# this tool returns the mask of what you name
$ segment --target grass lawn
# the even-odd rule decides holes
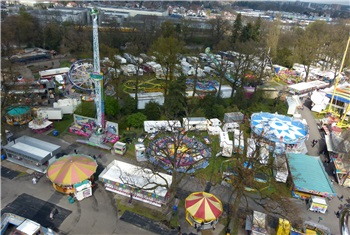
[[[119,199],[118,198],[117,203],[118,213],[121,215],[127,210],[146,217],[155,220],[160,221],[164,219],[164,215],[161,213],[159,211],[150,209],[142,205],[142,202],[139,202],[135,200],[133,200],[132,206],[129,206],[126,202],[125,204],[125,200]]]
[[[69,67],[73,64],[68,60],[61,60],[60,63],[61,68],[64,67]]]
[[[58,137],[59,136],[63,133],[67,131],[68,131],[68,129],[73,122],[74,121],[73,116],[73,115],[64,114],[66,115],[63,115],[63,119],[59,121],[55,121],[54,124],[54,129],[58,131],[59,133]],[[50,135],[53,135],[51,131]]]
[[[321,119],[325,118],[325,113],[321,113],[313,112],[312,110],[312,114],[315,119]]]

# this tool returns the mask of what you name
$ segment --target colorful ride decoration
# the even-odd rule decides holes
[[[82,136],[86,137],[90,137],[92,133],[92,129],[91,126],[87,125],[81,125],[74,123],[73,125],[69,127],[69,132]]]
[[[199,169],[205,168],[209,165],[208,161],[211,156],[211,149],[206,145],[197,139],[188,137],[183,135],[175,136],[170,136],[156,139],[150,143],[146,150],[146,155],[153,164],[162,167],[163,169],[171,171],[174,165],[176,165],[176,171],[181,172],[192,173]]]
[[[273,114],[265,112],[261,112],[252,114],[251,119],[251,128],[256,135],[260,136],[269,141],[274,142],[280,142],[286,144],[299,144],[305,141],[308,137],[309,130],[308,126],[299,120],[294,119],[290,117],[278,114],[277,113]]]
[[[67,155],[59,159],[54,162],[48,167],[46,175],[52,183],[54,188],[59,192],[66,194],[75,193],[74,189],[74,185],[82,182],[88,180],[93,181],[93,175],[96,171],[97,167],[97,162],[91,157],[87,155],[81,154],[73,154],[71,155]]]
[[[219,82],[215,80],[202,80],[198,79],[196,83],[196,91],[198,92],[202,92],[211,93],[216,92],[216,87],[220,86],[219,85]],[[193,90],[194,84],[195,83],[194,79],[186,79],[186,83],[187,89],[192,90]]]
[[[147,92],[145,93],[152,92],[163,92],[164,90],[164,88],[162,84],[161,85],[158,79],[150,79],[152,80],[143,81],[139,81],[138,84],[138,88],[139,92]],[[132,79],[127,81],[122,85],[124,86],[123,91],[128,94],[133,93],[135,93],[135,88],[136,80],[132,80]]]
[[[15,107],[9,107],[5,116],[7,124],[12,125],[23,125],[29,123],[32,119],[31,110],[29,106],[19,106]]]
[[[185,201],[186,219],[191,225],[197,224],[197,228],[201,225],[209,225],[217,222],[219,218],[223,211],[223,207],[221,201],[214,195],[209,193],[203,192],[194,192],[187,197]]]
[[[41,116],[37,116],[39,117],[34,118],[28,125],[31,130],[35,133],[43,133],[49,130],[54,128],[53,122],[50,121],[46,118]]]

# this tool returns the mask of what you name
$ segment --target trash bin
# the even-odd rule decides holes
[[[5,160],[6,158],[5,154],[2,154],[1,156],[1,160]]]
[[[70,196],[68,196],[68,200],[70,204],[73,204],[75,202],[74,197]]]
[[[53,133],[54,136],[58,136],[59,134],[60,133],[56,130],[54,130]]]

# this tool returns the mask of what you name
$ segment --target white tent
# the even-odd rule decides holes
[[[315,112],[320,112],[325,109],[326,109],[327,105],[329,104],[330,100],[327,96],[326,98],[326,93],[321,91],[314,91],[311,96],[311,100],[314,104],[314,105],[311,110]]]

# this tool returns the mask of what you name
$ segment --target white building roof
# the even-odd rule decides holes
[[[159,173],[153,174],[150,169],[144,168],[127,163],[121,161],[113,160],[107,167],[99,176],[99,178],[128,185],[134,188],[140,188],[147,192],[154,193],[157,195],[164,197],[168,191],[166,185],[170,186],[172,182],[172,176],[163,173]],[[158,186],[154,189],[147,190],[147,188],[151,188],[155,186]]]

